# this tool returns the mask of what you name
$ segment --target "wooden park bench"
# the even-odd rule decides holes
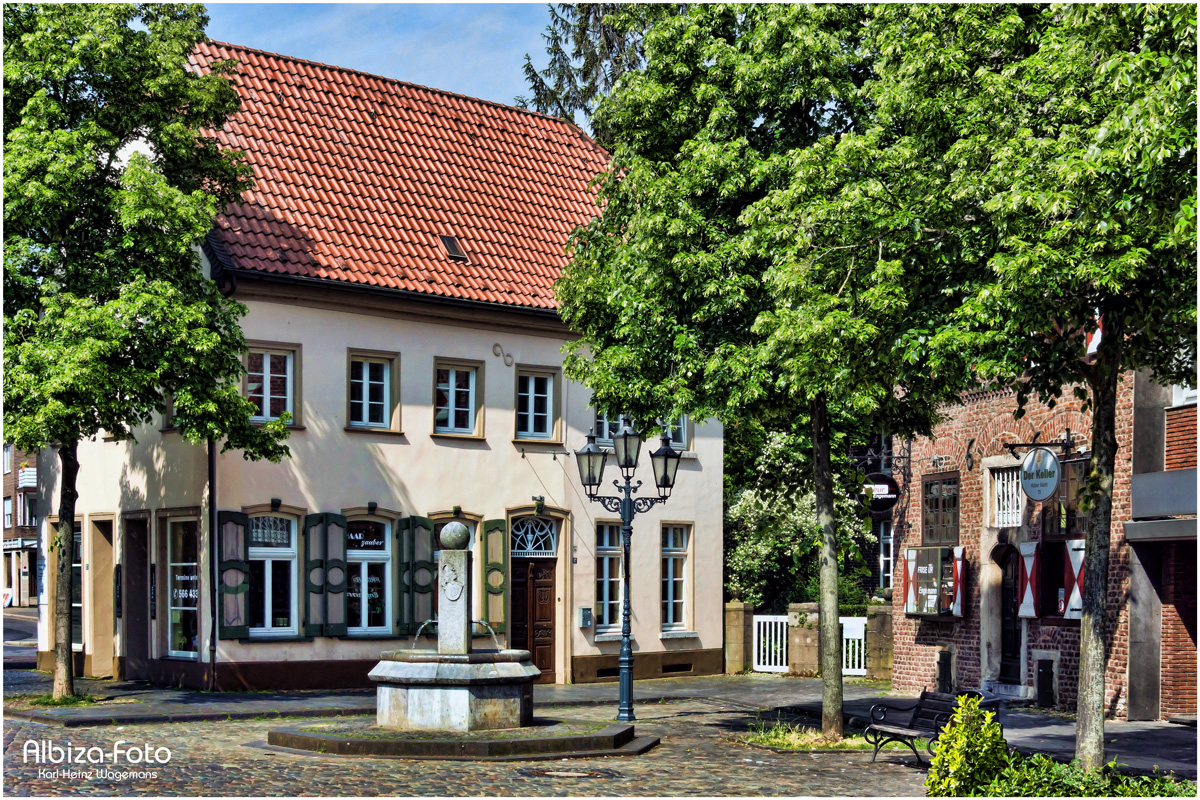
[[[914,704],[901,707],[882,703],[874,705],[870,712],[871,721],[864,734],[866,741],[874,746],[873,761],[882,747],[889,742],[901,742],[908,745],[920,764],[921,758],[914,744],[917,738],[928,738],[927,750],[930,756],[934,754],[937,741],[944,727],[957,707],[960,696],[984,698],[979,691],[969,690],[953,694],[928,691],[923,691]],[[998,700],[982,702],[980,707],[997,706]]]

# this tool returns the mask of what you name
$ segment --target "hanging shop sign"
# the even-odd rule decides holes
[[[876,472],[867,475],[860,501],[871,511],[872,515],[890,512],[898,502],[900,490],[898,483],[889,475]]]
[[[1044,502],[1055,495],[1061,475],[1061,465],[1056,454],[1047,448],[1038,447],[1031,450],[1023,460],[1020,470],[1020,481],[1023,492],[1033,501]]]

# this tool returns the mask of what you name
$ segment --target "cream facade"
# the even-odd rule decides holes
[[[597,419],[587,389],[563,377],[561,348],[570,334],[552,313],[431,299],[383,291],[244,278],[234,295],[250,308],[242,327],[255,354],[250,383],[261,383],[265,416],[291,405],[291,457],[278,464],[245,461],[236,451],[215,455],[215,511],[207,447],[187,444],[168,427],[141,429],[135,442],[98,439],[80,444],[79,496],[81,603],[79,666],[85,673],[216,688],[296,688],[368,685],[366,675],[381,650],[413,646],[414,627],[434,616],[428,566],[432,558],[429,525],[457,518],[473,529],[473,617],[491,623],[502,646],[534,649],[545,680],[560,683],[616,679],[619,636],[612,626],[614,561],[598,561],[597,543],[610,543],[602,526],[620,521],[584,496],[573,455]],[[685,453],[672,497],[635,519],[630,560],[632,623],[637,677],[722,671],[722,430],[719,422],[685,420],[678,439]],[[214,518],[243,520],[245,565],[211,536]],[[40,456],[40,508],[57,509],[59,467],[53,449]],[[328,525],[350,525],[349,551],[319,552],[316,514],[330,514]],[[53,586],[40,594],[39,660],[52,661]],[[318,555],[347,574],[345,584],[311,582]],[[643,493],[654,493],[648,453],[658,444],[644,443],[639,471]],[[214,598],[214,555],[235,586]],[[214,604],[223,615],[227,604],[240,626],[213,626]],[[491,635],[480,625],[476,647],[493,647]],[[41,526],[44,554],[54,520]]]

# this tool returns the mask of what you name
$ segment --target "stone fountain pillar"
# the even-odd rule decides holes
[[[377,725],[401,729],[469,731],[521,727],[532,723],[532,683],[540,674],[527,650],[471,650],[471,553],[467,548],[470,532],[462,523],[452,522],[443,527],[440,537],[441,548],[436,555],[438,603],[438,646],[436,650],[398,650],[381,652],[381,660],[368,676],[377,683]]]

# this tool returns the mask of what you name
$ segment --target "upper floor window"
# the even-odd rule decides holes
[[[294,376],[295,351],[280,350],[250,349],[247,360],[247,396],[255,408],[251,418],[256,421],[267,421],[277,419],[285,412],[292,414],[295,422]]]
[[[3,447],[3,472],[6,474],[10,473],[12,469],[12,444],[5,444]]]
[[[1019,467],[1016,466],[991,470],[993,494],[993,518],[995,527],[1017,527],[1021,526],[1024,494],[1020,486]]]
[[[614,414],[610,415],[604,412],[596,411],[595,426],[594,428],[598,443],[612,446],[613,439],[619,429],[620,423],[620,414]]]
[[[957,545],[959,538],[959,473],[943,473],[924,477],[922,482],[923,512],[923,541],[925,545]]]
[[[1172,387],[1172,404],[1176,406],[1197,403],[1197,387],[1177,386]]]
[[[249,535],[249,627],[251,636],[296,634],[298,630],[297,617],[297,572],[298,552],[295,520],[284,516],[264,515],[250,518]]]
[[[688,446],[688,432],[687,427],[688,419],[686,415],[680,415],[663,423],[664,430],[673,448],[682,451],[686,450]]]
[[[12,497],[5,497],[3,501],[4,511],[4,528],[7,529],[13,527],[13,501]]]
[[[547,372],[518,372],[517,383],[517,438],[528,439],[553,439],[555,431],[554,396],[555,374]]]
[[[476,387],[477,369],[472,367],[440,365],[435,369],[435,433],[474,434],[476,430]]]

